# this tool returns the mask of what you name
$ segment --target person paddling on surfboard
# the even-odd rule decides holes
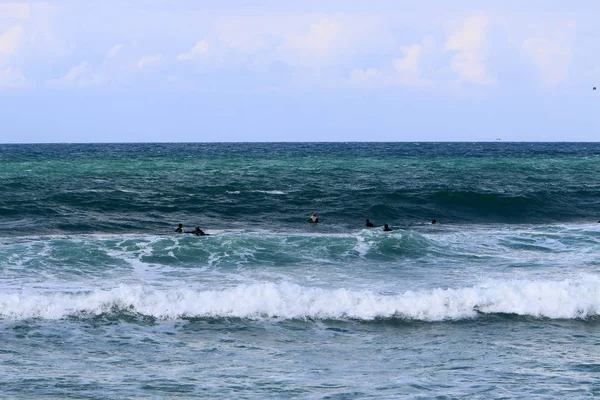
[[[368,219],[367,218],[365,223],[366,227],[374,227],[374,224]]]
[[[319,220],[316,212],[312,212],[314,213],[309,217],[308,222],[311,223],[319,223]]]
[[[389,224],[384,224],[383,232],[384,231],[392,231],[392,229],[387,225]]]
[[[199,227],[200,226],[195,226],[195,230],[191,232],[185,232],[187,233],[191,233],[196,235],[197,236],[208,236],[210,235],[202,231]]]
[[[175,232],[180,233],[185,233],[184,229],[182,224],[181,223],[177,226],[179,227],[175,230]]]

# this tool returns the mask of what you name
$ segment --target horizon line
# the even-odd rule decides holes
[[[408,144],[413,143],[417,144],[425,143],[429,144],[442,143],[489,143],[487,144],[496,143],[496,144],[503,143],[517,144],[526,143],[567,143],[572,144],[577,143],[596,144],[600,144],[600,141],[539,141],[525,140],[521,141],[487,140],[443,140],[439,141],[433,140],[424,140],[416,141],[412,140],[400,141],[332,141],[322,140],[324,141],[196,141],[198,142],[190,141],[146,141],[102,142],[83,142],[85,141],[77,142],[0,142],[0,145],[88,145],[111,144],[115,145],[132,144],[380,144],[401,143]]]

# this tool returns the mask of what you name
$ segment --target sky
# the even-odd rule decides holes
[[[239,142],[412,141],[600,141],[600,2],[596,0],[558,1],[387,0],[219,1],[189,0],[58,0],[45,2],[0,2],[0,143],[95,142]]]

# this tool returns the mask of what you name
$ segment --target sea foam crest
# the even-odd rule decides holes
[[[292,319],[349,319],[372,320],[378,318],[398,318],[429,321],[458,320],[476,317],[480,313],[503,313],[560,319],[585,318],[598,315],[600,307],[600,282],[598,277],[591,276],[584,279],[559,281],[490,281],[479,286],[457,289],[437,289],[426,291],[411,291],[396,295],[385,295],[370,291],[356,291],[345,289],[334,289],[308,288],[289,283],[270,283],[243,285],[223,290],[161,289],[149,286],[137,286],[123,285],[113,289],[76,293],[45,293],[26,291],[15,293],[0,293],[0,317],[11,319],[26,319],[30,318],[59,319],[71,316],[89,316],[126,311],[162,319],[217,317],[232,317],[258,319],[274,317]]]

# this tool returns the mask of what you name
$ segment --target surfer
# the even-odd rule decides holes
[[[366,223],[365,221],[366,227],[374,227],[374,224],[368,219],[366,219]]]
[[[384,231],[392,231],[392,229],[387,225],[389,224],[384,224],[383,232]]]
[[[308,222],[313,223],[319,223],[319,220],[316,212],[313,212],[313,213],[308,220]]]
[[[199,226],[195,226],[195,230],[191,232],[185,232],[187,233],[191,233],[196,235],[197,236],[208,236],[210,235],[206,233],[201,230]]]
[[[431,224],[436,224],[439,222],[435,219],[434,218],[431,222]]]
[[[181,223],[177,226],[179,227],[175,230],[175,232],[180,233],[185,233],[184,229],[182,224]]]

